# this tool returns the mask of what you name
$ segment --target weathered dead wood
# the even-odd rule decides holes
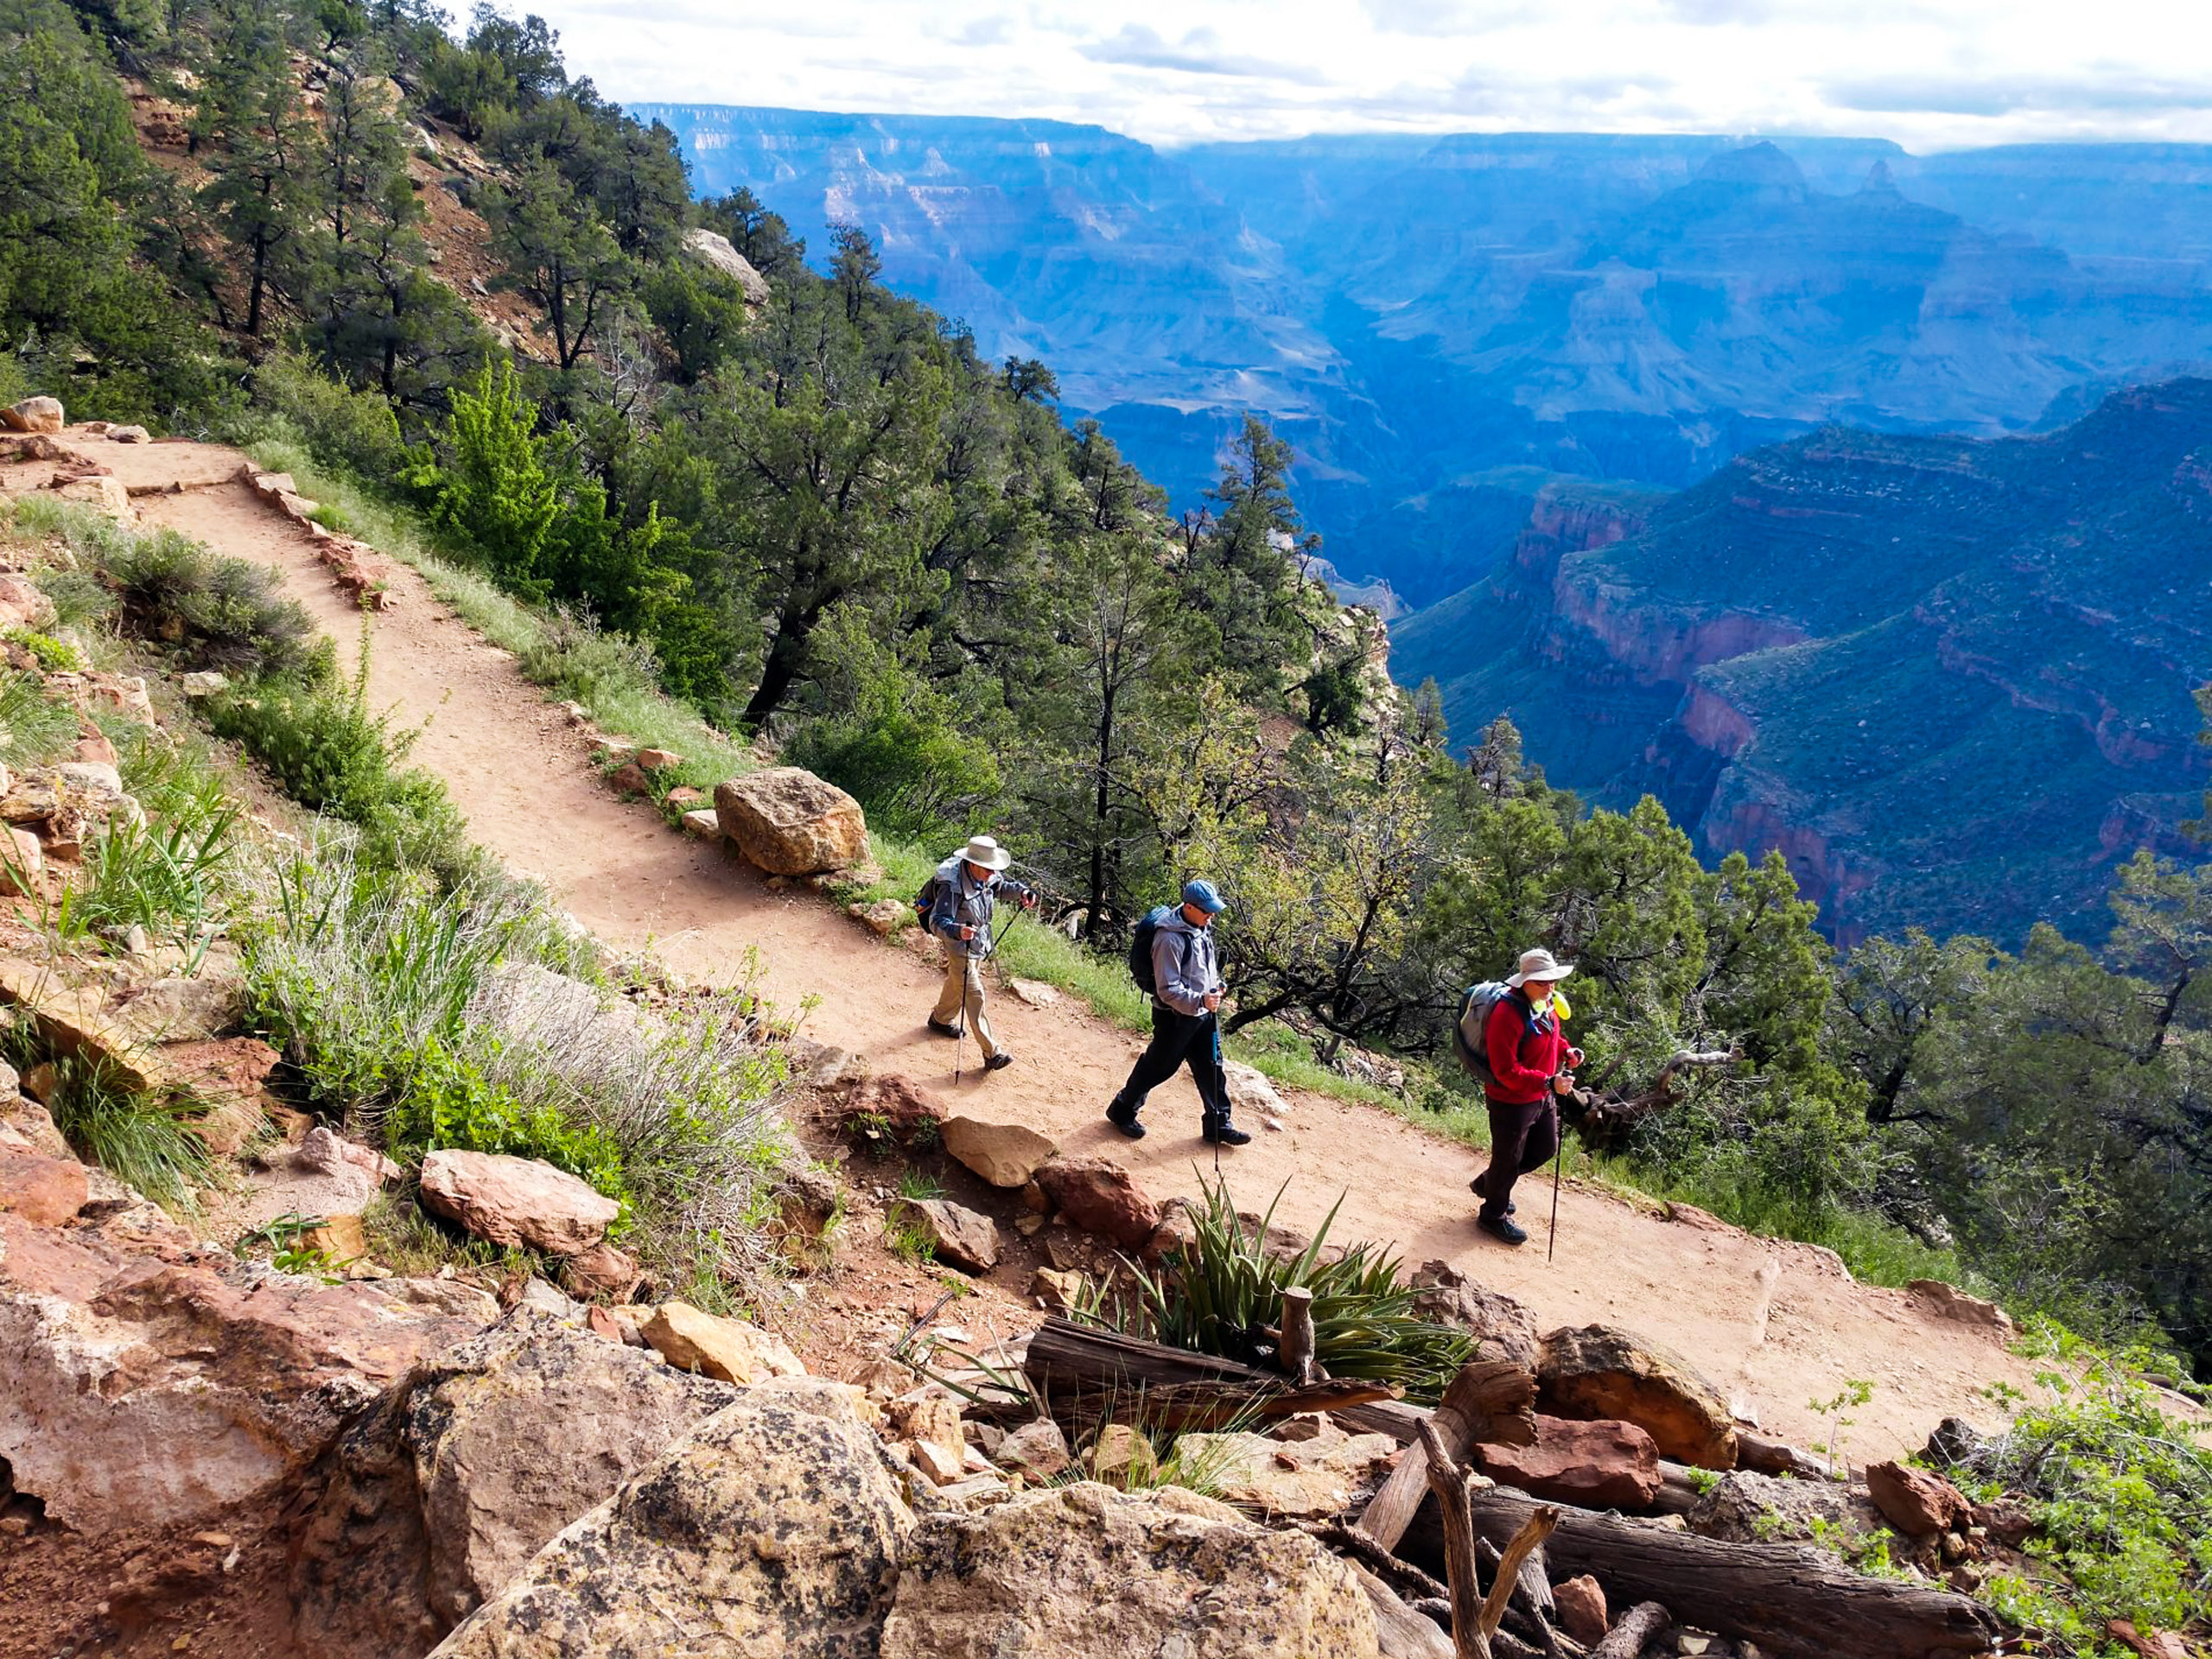
[[[1530,1373],[1503,1360],[1476,1360],[1464,1366],[1450,1384],[1429,1423],[1454,1463],[1477,1443],[1526,1446],[1535,1444],[1535,1379]],[[1427,1456],[1418,1440],[1405,1453],[1358,1520],[1357,1528],[1387,1548],[1395,1548],[1427,1492]]]
[[[1554,1630],[1549,1620],[1556,1607],[1542,1562],[1542,1551],[1540,1545],[1522,1561],[1516,1578],[1503,1628],[1534,1642],[1551,1659],[1571,1659],[1581,1649]],[[1485,1538],[1477,1538],[1477,1554],[1481,1567],[1494,1573],[1503,1567],[1503,1554]]]
[[[1426,1454],[1427,1479],[1437,1502],[1450,1594],[1452,1638],[1457,1659],[1492,1659],[1491,1636],[1497,1627],[1494,1618],[1486,1629],[1481,1621],[1489,1610],[1482,1599],[1474,1556],[1475,1535],[1467,1481],[1431,1423],[1424,1421],[1420,1430],[1420,1446]]]
[[[1331,1549],[1346,1556],[1389,1585],[1410,1603],[1429,1599],[1448,1601],[1448,1589],[1423,1569],[1400,1558],[1357,1529],[1336,1520],[1298,1522],[1294,1524]]]
[[[1313,1381],[1317,1374],[1315,1357],[1316,1338],[1312,1313],[1313,1294],[1309,1289],[1294,1287],[1284,1290],[1279,1353],[1281,1370],[1295,1383],[1303,1386]]]
[[[1560,1522],[1560,1511],[1553,1506],[1540,1506],[1532,1511],[1504,1548],[1478,1619],[1484,1638],[1494,1636],[1515,1593],[1520,1589],[1519,1573],[1532,1551],[1539,1549]]]
[[[1684,1073],[1726,1068],[1739,1064],[1745,1057],[1739,1045],[1725,1051],[1678,1051],[1669,1057],[1647,1090],[1634,1095],[1610,1094],[1589,1096],[1578,1131],[1595,1144],[1612,1144],[1644,1117],[1668,1110],[1675,1102]]]
[[[1648,1507],[1651,1512],[1664,1515],[1687,1514],[1695,1507],[1702,1495],[1694,1475],[1688,1466],[1662,1459],[1658,1465],[1662,1486]],[[1709,1485],[1712,1477],[1708,1474],[1705,1478]]]
[[[1826,1465],[1797,1447],[1738,1428],[1737,1432],[1738,1466],[1760,1473],[1807,1479],[1827,1479],[1828,1472]]]
[[[1598,1646],[1592,1649],[1588,1659],[1638,1659],[1644,1648],[1674,1622],[1667,1607],[1656,1601],[1645,1601],[1631,1608],[1618,1619]]]
[[[1999,1633],[1990,1615],[1969,1599],[1928,1586],[1866,1578],[1817,1550],[1796,1546],[1727,1543],[1560,1505],[1562,1517],[1547,1548],[1552,1571],[1565,1576],[1587,1572],[1599,1578],[1611,1599],[1662,1600],[1678,1621],[1726,1637],[1752,1640],[1764,1652],[1794,1659],[1831,1659],[1840,1630],[1851,1632],[1854,1651],[1914,1656],[1982,1653],[1995,1646]],[[1526,1497],[1494,1487],[1469,1494],[1470,1513],[1478,1535],[1499,1543],[1513,1535],[1538,1505]],[[1422,1515],[1406,1541],[1414,1559],[1433,1559],[1444,1541]]]
[[[1024,1359],[1024,1370],[1043,1400],[1077,1416],[1096,1415],[1101,1410],[1143,1410],[1147,1421],[1174,1427],[1219,1427],[1238,1419],[1271,1421],[1309,1412],[1338,1412],[1395,1402],[1397,1389],[1359,1379],[1321,1379],[1300,1387],[1274,1373],[1055,1318],[1033,1333]]]
[[[1414,1610],[1377,1575],[1354,1563],[1350,1568],[1368,1599],[1376,1624],[1381,1652],[1402,1659],[1455,1659],[1454,1645],[1434,1621]]]

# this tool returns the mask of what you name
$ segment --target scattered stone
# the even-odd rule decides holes
[[[639,1283],[641,1274],[638,1262],[627,1253],[603,1242],[561,1262],[559,1271],[569,1292],[580,1298],[605,1297],[618,1300],[626,1297]]]
[[[670,1449],[544,1548],[512,1582],[435,1649],[437,1659],[562,1659],[588,1654],[779,1655],[791,1659],[851,1659],[872,1652],[899,1580],[899,1555],[913,1521],[885,1467],[857,1389],[815,1379],[783,1379],[755,1388]]]
[[[282,1060],[276,1050],[256,1038],[167,1043],[155,1052],[154,1069],[159,1081],[167,1090],[209,1103],[207,1111],[186,1121],[185,1127],[213,1153],[224,1157],[236,1153],[261,1129],[264,1120],[264,1089],[267,1077]]]
[[[1025,1211],[1015,1219],[1016,1230],[1024,1237],[1034,1236],[1046,1224],[1045,1218],[1040,1215],[1032,1212]]]
[[[12,1212],[35,1225],[58,1228],[75,1219],[89,1200],[90,1193],[85,1166],[73,1158],[60,1159],[30,1154],[0,1157],[0,1212]]]
[[[1058,1143],[1025,1125],[992,1122],[962,1115],[945,1119],[941,1131],[945,1148],[955,1159],[988,1184],[1002,1189],[1020,1189],[1031,1181],[1039,1168],[1057,1154]]]
[[[365,1179],[365,1198],[380,1186],[400,1181],[404,1173],[396,1162],[373,1149],[350,1141],[327,1126],[317,1126],[308,1133],[292,1155],[295,1166],[304,1172],[334,1176],[344,1171],[352,1171]]]
[[[910,906],[895,899],[885,898],[864,905],[856,901],[848,906],[848,912],[878,936],[888,938],[911,918],[912,913]]]
[[[868,855],[866,821],[859,804],[849,794],[799,767],[772,767],[725,781],[715,788],[715,808],[724,835],[750,862],[768,874],[791,876],[839,870],[861,863]]]
[[[1987,1441],[1980,1431],[1961,1418],[1951,1415],[1942,1420],[1929,1435],[1924,1449],[1929,1462],[1946,1469],[1969,1461]]]
[[[1870,1497],[1889,1522],[1907,1536],[1919,1539],[1969,1524],[1973,1505],[1955,1487],[1936,1476],[1893,1460],[1869,1465],[1865,1477]]]
[[[1127,1496],[1087,1483],[1019,1497],[979,1514],[936,1513],[921,1521],[881,1641],[881,1659],[982,1659],[1017,1653],[1072,1659],[1128,1659],[1135,1655],[1199,1659],[1373,1659],[1379,1648],[1373,1611],[1350,1569],[1303,1533],[1265,1531],[1224,1505],[1175,1487]]]
[[[2014,1329],[2013,1322],[2002,1308],[1993,1303],[1967,1294],[1945,1282],[1933,1280],[1910,1281],[1907,1287],[1928,1312],[1940,1319],[1985,1327],[2008,1337]]]
[[[58,400],[50,397],[35,396],[22,400],[10,408],[0,410],[0,426],[15,432],[60,434],[66,424],[63,406]]]
[[[363,1258],[370,1252],[361,1218],[358,1214],[335,1214],[324,1217],[315,1225],[301,1234],[299,1243],[303,1249],[320,1251],[340,1267]]]
[[[2023,1501],[2008,1496],[1987,1503],[1975,1505],[1970,1517],[1971,1524],[1986,1531],[1990,1538],[2007,1548],[2019,1549],[2036,1529],[2033,1516]]]
[[[229,689],[229,679],[221,671],[211,670],[188,673],[181,677],[179,685],[182,694],[188,700],[200,700],[220,695]]]
[[[678,1370],[693,1371],[725,1382],[752,1385],[774,1376],[804,1377],[804,1365],[780,1338],[747,1322],[709,1314],[677,1300],[661,1304],[640,1328],[646,1343]]]
[[[2173,1631],[2139,1629],[2133,1622],[2123,1618],[2113,1618],[2107,1625],[2107,1633],[2126,1645],[2141,1659],[2190,1659],[2190,1650],[2183,1637]]]
[[[1519,1488],[1534,1497],[1592,1509],[1641,1509],[1649,1506],[1662,1487],[1657,1449],[1650,1435],[1629,1422],[1565,1420],[1538,1414],[1536,1444],[1524,1447],[1484,1445],[1474,1448],[1478,1468],[1497,1482]]]
[[[896,1395],[886,1413],[892,1432],[899,1438],[913,1441],[931,1441],[943,1449],[957,1450],[965,1443],[966,1434],[960,1400],[944,1387],[929,1382],[919,1389]]]
[[[1532,1371],[1537,1368],[1542,1346],[1533,1314],[1513,1297],[1475,1281],[1441,1259],[1425,1262],[1411,1277],[1410,1285],[1416,1293],[1411,1310],[1420,1319],[1465,1330],[1478,1339],[1480,1355],[1503,1358]]]
[[[1001,1468],[1039,1482],[1052,1478],[1070,1467],[1073,1460],[1062,1430],[1052,1419],[1044,1416],[1007,1433],[993,1454],[994,1461]]]
[[[1128,1425],[1108,1423],[1100,1428],[1084,1460],[1090,1478],[1111,1484],[1123,1485],[1147,1482],[1157,1473],[1157,1459],[1147,1438]]]
[[[1634,1423],[1651,1435],[1662,1456],[1700,1467],[1726,1471],[1734,1467],[1736,1449],[1732,1413],[1723,1397],[1688,1361],[1616,1327],[1595,1325],[1554,1331],[1543,1338],[1539,1363],[1540,1406],[1555,1415]]]
[[[36,835],[11,824],[5,826],[5,842],[0,842],[0,895],[34,896],[41,890],[41,879],[45,867],[42,844]]]
[[[1041,1267],[1035,1270],[1029,1287],[1029,1295],[1041,1302],[1048,1313],[1065,1313],[1083,1304],[1087,1299],[1089,1286],[1085,1276],[1078,1271]]]
[[[1553,1585],[1559,1626],[1572,1638],[1586,1648],[1593,1648],[1604,1638],[1609,1628],[1608,1609],[1603,1588],[1593,1576],[1585,1573]]]
[[[902,1199],[895,1207],[899,1214],[918,1224],[928,1236],[932,1252],[938,1259],[969,1273],[986,1273],[997,1265],[999,1242],[995,1224],[987,1216],[944,1199]]]
[[[931,1440],[924,1440],[912,1442],[912,1451],[913,1464],[933,1484],[942,1487],[961,1480],[965,1471],[963,1456]]]
[[[105,435],[109,442],[128,444],[140,444],[150,442],[150,435],[145,427],[138,425],[111,426]]]
[[[49,434],[38,433],[16,437],[8,443],[4,453],[0,453],[0,460],[20,461],[35,461],[81,462],[85,458],[77,452],[67,448]]]
[[[669,791],[664,798],[666,804],[683,809],[689,809],[703,806],[711,810],[711,797],[703,791],[690,786],[678,786]]]
[[[86,505],[124,524],[136,524],[137,517],[125,485],[118,479],[105,473],[67,476],[58,474],[49,487],[62,499]]]
[[[607,774],[608,784],[617,793],[635,796],[650,795],[652,784],[646,772],[632,760]]]
[[[620,1211],[620,1205],[578,1179],[544,1162],[501,1154],[443,1149],[426,1154],[420,1175],[420,1191],[425,1206],[496,1245],[525,1247],[556,1255],[578,1254],[599,1243]]]
[[[680,766],[683,762],[683,757],[673,752],[654,747],[639,749],[634,757],[634,764],[647,773]]]
[[[707,842],[719,842],[723,836],[718,816],[712,810],[695,809],[683,813],[680,821],[683,832],[697,839]]]
[[[1109,1239],[1128,1249],[1147,1246],[1161,1223],[1159,1207],[1136,1188],[1127,1171],[1109,1160],[1098,1158],[1056,1159],[1041,1166],[1033,1177],[1052,1204],[1074,1226]]]
[[[1059,992],[1053,986],[1039,981],[1013,977],[1007,982],[1008,990],[1019,1001],[1032,1007],[1045,1008],[1054,1006],[1059,999]]]
[[[195,976],[168,976],[130,991],[126,998],[110,1003],[111,1010],[149,1042],[203,1044],[217,1040],[219,1033],[235,1027],[244,1011],[244,979],[233,965],[218,970],[211,963]]]
[[[1682,1630],[1676,1635],[1676,1651],[1689,1659],[1707,1654],[1712,1648],[1713,1639],[1706,1635]]]
[[[1287,1116],[1291,1108],[1265,1075],[1249,1064],[1228,1060],[1223,1069],[1231,1104],[1239,1111],[1250,1116]]]
[[[901,1141],[911,1141],[918,1131],[936,1135],[949,1115],[943,1103],[930,1090],[902,1076],[888,1073],[841,1084],[838,1095],[829,1104],[824,1114],[832,1126],[847,1134],[881,1126]]]
[[[578,1313],[575,1304],[558,1288],[542,1278],[532,1274],[523,1282],[516,1306],[565,1321],[573,1320]]]
[[[57,614],[52,601],[36,584],[25,576],[10,573],[0,573],[0,628],[22,628],[42,632],[56,626]]]

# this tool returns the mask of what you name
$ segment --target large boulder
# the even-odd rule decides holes
[[[1264,1531],[1225,1506],[1172,1486],[1132,1496],[1088,1482],[1028,1495],[976,1515],[937,1512],[922,1522],[882,1635],[881,1659],[995,1659],[1012,1653],[1078,1659],[1175,1655],[1212,1659],[1373,1659],[1378,1650],[1375,1616],[1351,1570],[1303,1533]]]
[[[462,1150],[435,1150],[426,1154],[421,1169],[420,1191],[424,1206],[495,1245],[532,1249],[554,1255],[578,1255],[599,1243],[620,1212],[620,1205],[578,1179],[540,1160]]]
[[[439,1659],[576,1659],[610,1655],[786,1656],[788,1659],[872,1659],[898,1578],[899,1558],[912,1522],[865,1418],[864,1395],[850,1386],[808,1379],[780,1379],[749,1390],[553,1540],[513,1581],[434,1649]]]
[[[1834,1481],[1776,1478],[1741,1470],[1725,1475],[1705,1491],[1683,1520],[1692,1533],[1726,1542],[1771,1542],[1810,1540],[1818,1532],[1840,1527],[1850,1532],[1871,1533],[1882,1524],[1878,1511],[1852,1488]]]
[[[1034,1179],[1051,1205],[1077,1228],[1109,1239],[1126,1249],[1143,1249],[1160,1225],[1160,1208],[1137,1188],[1125,1168],[1100,1157],[1052,1160],[1037,1171]]]
[[[773,767],[721,782],[715,790],[715,811],[724,836],[747,861],[768,874],[797,876],[849,868],[864,861],[868,848],[867,828],[861,806],[850,795],[802,768]]]
[[[1650,1435],[1631,1424],[1615,1421],[1582,1421],[1538,1415],[1535,1444],[1526,1446],[1482,1444],[1474,1450],[1478,1465],[1489,1478],[1539,1497],[1592,1509],[1641,1509],[1649,1504],[1662,1489],[1658,1451]]]
[[[710,1314],[677,1300],[662,1304],[639,1328],[645,1341],[673,1367],[730,1382],[749,1385],[775,1376],[804,1376],[804,1366],[780,1338],[746,1321]]]
[[[605,1501],[667,1447],[741,1396],[733,1386],[672,1371],[645,1351],[610,1342],[524,1305],[493,1329],[448,1350],[394,1388],[346,1436],[327,1459],[321,1498],[295,1537],[291,1592],[302,1629],[314,1630],[318,1652],[371,1659],[395,1652],[420,1652],[508,1585],[556,1534]]]
[[[1532,1313],[1512,1296],[1473,1280],[1443,1260],[1427,1262],[1411,1276],[1410,1284],[1415,1294],[1411,1312],[1422,1319],[1465,1330],[1478,1338],[1480,1357],[1503,1358],[1533,1372],[1538,1365],[1542,1344]]]
[[[947,1119],[941,1127],[945,1151],[991,1185],[1008,1189],[1020,1189],[1058,1152],[1058,1144],[1049,1137],[1024,1125],[987,1122],[963,1115]]]
[[[65,429],[64,406],[54,397],[36,395],[24,399],[10,408],[0,409],[0,427],[15,432],[58,434]]]
[[[476,1331],[498,1312],[490,1297],[456,1287],[410,1280],[335,1284],[278,1274],[204,1247],[95,1171],[94,1192],[78,1224],[59,1231],[0,1211],[0,1455],[18,1491],[42,1500],[48,1517],[76,1529],[203,1525],[232,1504],[280,1502],[361,1407],[416,1363]]]
[[[1718,1390],[1685,1359],[1616,1327],[1595,1325],[1554,1331],[1543,1339],[1538,1370],[1540,1408],[1561,1417],[1631,1422],[1650,1433],[1662,1456],[1701,1467],[1726,1471],[1736,1464],[1736,1445],[1732,1414]]]
[[[739,285],[748,305],[765,305],[770,298],[770,285],[758,270],[721,234],[701,226],[687,231],[682,243],[686,254]]]

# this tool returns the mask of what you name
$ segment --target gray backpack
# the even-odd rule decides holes
[[[1500,981],[1481,982],[1470,988],[1465,995],[1454,1030],[1454,1046],[1458,1058],[1466,1071],[1489,1089],[1500,1086],[1487,1058],[1487,1027],[1493,1011],[1499,1001],[1511,994],[1511,988]]]

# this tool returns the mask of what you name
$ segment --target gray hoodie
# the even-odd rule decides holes
[[[1178,906],[1160,923],[1155,931],[1153,948],[1157,1001],[1185,1015],[1202,1015],[1208,1012],[1204,1001],[1209,993],[1224,988],[1211,930],[1192,925]]]

